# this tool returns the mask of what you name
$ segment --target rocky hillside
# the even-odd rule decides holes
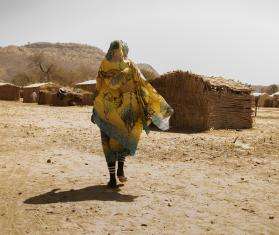
[[[55,43],[40,42],[19,46],[0,47],[0,80],[11,82],[18,85],[26,85],[34,82],[53,81],[65,85],[71,85],[75,83],[95,78],[101,61],[104,57],[105,53],[100,49],[94,46],[71,43]],[[159,74],[149,65],[144,64],[139,64],[144,75],[151,79]]]
[[[35,43],[22,46],[9,46],[0,49],[0,79],[16,83],[22,85],[18,83],[30,83],[36,81],[45,81],[49,80],[58,82],[62,84],[68,84],[94,78],[96,75],[100,62],[104,56],[104,52],[98,48],[91,46],[72,43]]]

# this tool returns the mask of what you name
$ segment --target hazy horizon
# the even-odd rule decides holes
[[[13,0],[5,2],[0,1],[0,46],[17,45],[23,45],[29,42],[70,42],[88,44],[106,51],[111,40],[122,39],[128,43],[130,50],[130,58],[136,61],[150,64],[160,73],[178,69],[191,71],[199,74],[221,76],[254,84],[265,85],[279,82],[277,71],[279,56],[279,3],[274,0],[260,1],[247,0],[243,1],[237,0],[232,2],[219,0],[205,1],[190,0],[186,2],[182,0],[165,1],[153,0],[143,0],[136,2],[125,0],[111,2],[107,0],[85,0],[81,1],[65,0],[56,1],[52,0],[41,2],[33,0],[22,1],[18,0]]]

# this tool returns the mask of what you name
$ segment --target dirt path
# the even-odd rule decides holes
[[[99,129],[89,122],[91,107],[72,107],[62,108],[0,101],[0,234],[124,234],[279,234],[279,109],[260,109],[254,129],[241,131],[225,130],[194,134],[151,132],[148,137],[143,133],[136,158],[127,160],[126,173],[130,181],[118,192],[106,191],[107,171],[100,143]]]

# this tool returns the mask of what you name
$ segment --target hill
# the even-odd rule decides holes
[[[16,83],[30,83],[36,81],[45,81],[49,80],[58,82],[66,85],[85,80],[94,78],[96,76],[99,65],[105,53],[97,47],[72,43],[47,43],[43,42],[41,43],[35,43],[17,47],[18,46],[11,46],[0,48],[0,79],[3,80]]]
[[[0,48],[0,79],[9,82],[19,85],[24,85],[36,82],[53,81],[63,85],[71,85],[82,81],[94,79],[96,77],[99,66],[105,54],[102,50],[96,47],[88,45],[73,43],[57,43],[39,42],[20,46],[9,46]],[[144,64],[140,64],[141,70],[145,76],[153,78],[159,74],[150,65]]]

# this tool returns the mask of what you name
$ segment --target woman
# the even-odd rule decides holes
[[[167,130],[169,118],[173,111],[172,109],[150,84],[146,82],[143,76],[135,64],[131,60],[127,59],[128,51],[128,46],[122,41],[113,41],[110,46],[105,58],[102,62],[97,77],[97,95],[94,101],[94,105],[92,117],[92,121],[97,124],[101,131],[101,137],[103,150],[105,155],[110,175],[110,179],[107,187],[114,188],[118,187],[115,175],[116,162],[118,162],[117,177],[121,183],[127,180],[124,173],[124,167],[125,157],[129,155],[135,155],[142,128],[148,133],[148,127],[152,122],[163,130]]]

